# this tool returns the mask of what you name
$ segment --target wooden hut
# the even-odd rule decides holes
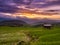
[[[51,29],[52,25],[53,24],[43,24],[43,27],[49,29]]]

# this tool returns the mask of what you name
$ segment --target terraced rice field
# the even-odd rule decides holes
[[[51,29],[45,29],[42,27],[35,27],[37,28],[33,27],[0,27],[0,45],[19,45],[17,44],[21,41],[27,42],[26,43],[25,45],[60,45],[60,27],[54,27]]]

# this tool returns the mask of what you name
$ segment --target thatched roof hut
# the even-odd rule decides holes
[[[43,27],[49,29],[51,29],[52,25],[53,24],[43,24]]]

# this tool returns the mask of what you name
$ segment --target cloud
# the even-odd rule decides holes
[[[12,13],[17,12],[15,11],[19,9],[16,7],[16,3],[13,2],[13,0],[0,0],[0,12]]]
[[[60,5],[60,0],[35,0],[34,2],[33,0],[32,7],[43,8],[54,5]]]
[[[53,6],[48,6],[42,9],[45,10],[60,10],[60,5],[51,5]]]
[[[60,0],[46,0],[45,2],[49,3],[47,4],[56,5],[60,5]]]
[[[6,13],[0,12],[0,18],[16,18],[14,17],[13,16],[11,13]]]
[[[10,6],[4,5],[6,6],[0,6],[0,12],[12,13],[16,12],[17,9],[18,11],[18,8]]]
[[[60,10],[60,0],[7,0],[3,1],[5,0],[0,0],[0,12],[9,13],[16,13],[17,10],[20,10],[20,8],[32,11],[41,12],[45,11],[46,10]]]
[[[55,2],[60,0],[44,0],[47,2]]]
[[[35,4],[41,4],[39,5],[47,4],[44,2],[38,2],[36,3],[32,3]]]
[[[21,8],[25,9],[27,7],[25,6],[29,4],[33,1],[31,0],[18,0],[20,1],[16,0],[0,0],[0,12],[13,13],[20,9]]]
[[[52,3],[56,4],[54,3],[59,3],[60,1],[60,0],[45,0],[45,2],[50,3],[54,4]]]
[[[60,5],[51,5],[53,6],[49,6],[42,8],[41,7],[41,11],[39,10],[36,12],[41,12],[42,11],[44,13],[55,14],[60,15]]]
[[[33,1],[31,0],[18,0],[20,1],[16,0],[13,0],[16,4],[20,5],[21,4],[28,5]]]

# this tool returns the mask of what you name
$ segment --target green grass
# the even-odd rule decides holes
[[[51,29],[46,29],[42,27],[11,27],[4,26],[0,27],[0,45],[17,45],[18,42],[21,41],[29,42],[30,44],[31,45],[60,45],[60,28],[56,26]],[[28,34],[32,37],[28,37],[27,35]],[[37,38],[37,39],[36,40],[36,38]],[[31,41],[31,39],[32,39],[32,40]],[[29,45],[29,44],[28,43],[28,45]]]

